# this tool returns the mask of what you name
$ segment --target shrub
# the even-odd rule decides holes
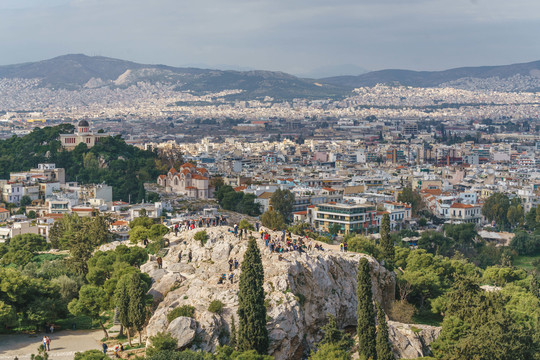
[[[217,300],[215,300],[211,302],[208,308],[208,311],[213,312],[211,313],[221,314],[223,310],[224,306],[224,305],[221,301]]]
[[[97,350],[86,350],[88,351],[80,352],[76,352],[74,356],[74,360],[109,360],[109,357],[106,355],[102,353],[104,352]]]
[[[198,231],[194,236],[194,240],[200,241],[201,242],[201,246],[204,246],[208,240],[210,238],[205,230],[201,230],[203,231]]]
[[[170,322],[171,322],[178,317],[182,316],[186,317],[190,317],[192,318],[194,317],[195,309],[193,306],[188,305],[184,305],[174,309],[167,314],[167,318],[170,324]]]
[[[415,313],[415,307],[411,304],[405,301],[394,301],[391,306],[391,308],[388,314],[391,320],[409,324],[413,322],[413,317]]]
[[[247,220],[246,219],[242,219],[239,223],[238,227],[241,229],[243,229],[255,231],[255,229],[253,225]]]
[[[175,351],[178,345],[177,340],[172,337],[169,333],[159,332],[154,336],[150,337],[151,345],[146,351],[146,356],[150,357],[158,353],[168,351]]]

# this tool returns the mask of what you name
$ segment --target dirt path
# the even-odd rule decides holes
[[[48,334],[51,339],[51,350],[49,353],[49,359],[56,360],[69,360],[73,359],[75,352],[79,352],[94,349],[101,350],[101,345],[100,340],[105,336],[101,330],[67,330],[56,333]],[[31,354],[38,354],[37,349],[42,342],[43,334],[33,335],[18,334],[16,335],[0,335],[0,360],[12,360],[17,356],[19,360],[25,360],[30,359]]]

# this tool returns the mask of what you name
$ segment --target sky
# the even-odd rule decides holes
[[[394,68],[417,70],[440,70],[464,66],[499,65],[540,60],[540,0],[189,0],[0,0],[0,65],[41,60],[72,53],[113,57],[142,63],[181,66],[189,65],[203,67],[276,70],[296,74],[348,71],[375,70]]]

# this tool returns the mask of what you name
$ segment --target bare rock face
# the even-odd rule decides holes
[[[183,317],[181,316],[171,321],[167,328],[167,332],[169,332],[178,342],[178,348],[182,348],[188,345],[192,342],[195,337],[196,333],[196,322],[192,318],[188,317]]]
[[[269,320],[267,325],[270,338],[270,354],[276,359],[299,359],[305,357],[322,336],[321,328],[327,321],[327,314],[335,315],[338,323],[347,326],[356,326],[356,278],[359,258],[366,257],[370,261],[374,299],[387,307],[395,297],[395,277],[374,259],[364,254],[344,253],[333,250],[283,253],[281,258],[269,252],[262,241],[258,241],[262,256],[265,278],[264,284]],[[149,292],[153,295],[160,294],[164,297],[149,322],[146,335],[150,337],[161,331],[169,331],[175,337],[186,331],[174,322],[168,323],[166,314],[177,306],[190,305],[195,307],[196,328],[191,347],[211,351],[221,344],[227,344],[232,316],[238,322],[236,313],[238,308],[238,284],[240,268],[229,271],[228,260],[236,258],[241,263],[248,241],[236,238],[227,231],[228,227],[206,228],[210,240],[203,246],[192,238],[198,229],[180,233],[178,238],[171,236],[171,248],[164,260],[162,269],[158,270],[154,261],[140,267],[156,281]],[[214,300],[220,300],[225,306],[221,315],[208,312],[208,306]],[[218,281],[220,274],[228,274],[226,283],[218,285]],[[186,255],[191,249],[193,258],[188,264]],[[178,252],[183,250],[183,261],[178,263]],[[227,279],[233,273],[233,283]],[[252,234],[259,239],[259,234]]]
[[[399,358],[404,358],[411,359],[430,355],[429,346],[439,335],[441,331],[441,328],[432,326],[416,324],[412,325],[392,321],[388,321],[389,331],[389,338],[393,345],[394,354]]]

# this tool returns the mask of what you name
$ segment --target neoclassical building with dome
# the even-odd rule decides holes
[[[191,163],[185,163],[180,167],[179,171],[173,168],[168,171],[167,175],[160,175],[157,180],[157,184],[164,187],[166,191],[175,192],[173,193],[184,195],[188,197],[199,199],[205,199],[212,198],[214,188],[209,185],[209,178],[208,171],[204,168],[199,168]]]
[[[60,140],[63,147],[68,150],[72,150],[81,143],[85,143],[88,148],[93,147],[99,140],[101,138],[109,136],[109,134],[105,133],[93,133],[90,129],[89,124],[87,120],[81,120],[78,124],[76,130],[73,134],[60,134]]]

